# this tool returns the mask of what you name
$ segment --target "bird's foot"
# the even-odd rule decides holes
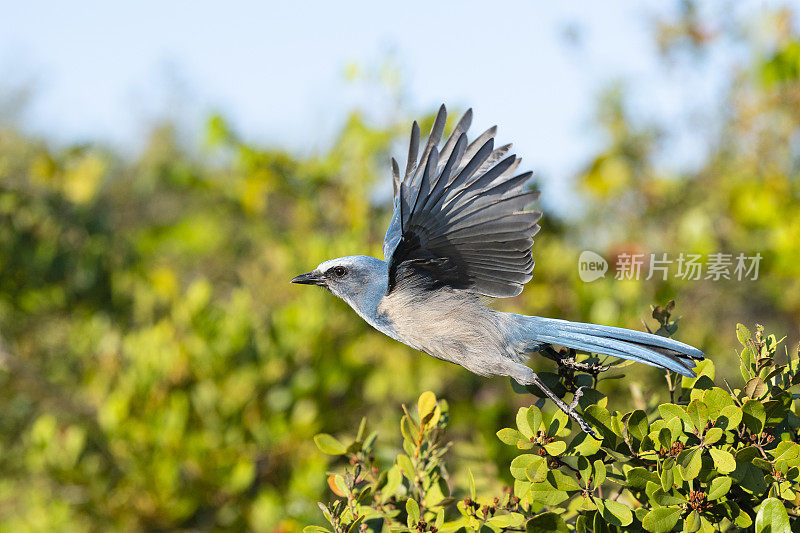
[[[558,351],[551,345],[546,345],[540,349],[540,353],[546,357],[554,361],[559,365],[559,369],[563,369],[569,371],[581,371],[595,376],[608,370],[611,366],[597,364],[583,361],[581,362],[575,360],[575,350],[569,349],[565,352]]]
[[[580,399],[583,395],[583,389],[587,388],[584,386],[581,386],[573,393],[573,398],[569,405],[569,408],[574,410],[578,405]]]
[[[580,362],[576,361],[571,357],[566,357],[559,363],[572,370],[579,370],[594,375],[607,371],[611,367],[608,365],[603,365],[586,362]]]

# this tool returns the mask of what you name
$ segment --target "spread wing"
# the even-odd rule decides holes
[[[443,146],[439,147],[446,121],[446,110],[442,104],[420,158],[419,126],[413,123],[407,163],[402,178],[397,161],[392,160],[394,184],[394,213],[384,241],[384,254],[390,268],[387,294],[408,278],[439,286],[445,285],[492,297],[516,296],[531,278],[534,264],[531,249],[541,213],[524,209],[539,197],[539,191],[525,191],[524,187],[532,172],[514,175],[521,160],[509,153],[510,145],[494,148],[495,126],[470,143],[466,135],[473,115],[470,109],[464,114]]]

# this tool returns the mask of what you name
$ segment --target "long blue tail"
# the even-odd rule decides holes
[[[574,322],[558,319],[523,316],[519,315],[528,338],[539,343],[555,344],[582,351],[622,358],[673,371],[689,377],[696,376],[692,369],[695,365],[695,361],[704,359],[704,353],[693,347],[675,340],[653,334],[616,327]]]

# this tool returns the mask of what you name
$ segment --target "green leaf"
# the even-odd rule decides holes
[[[566,414],[558,409],[552,416],[547,425],[546,435],[549,437],[566,436],[570,434],[568,427],[570,418]]]
[[[415,445],[417,444],[418,431],[416,427],[411,419],[408,415],[403,415],[401,419],[401,433],[406,441]]]
[[[736,451],[736,459],[738,462],[747,463],[751,462],[755,457],[759,456],[759,450],[754,446],[749,446]]]
[[[388,471],[386,484],[381,489],[381,502],[384,503],[392,496],[393,496],[402,484],[402,474],[398,466],[394,464]]]
[[[751,337],[750,331],[742,324],[738,323],[736,327],[736,335],[738,340],[744,347],[748,347],[748,342]]]
[[[623,430],[623,426],[622,417],[625,415],[622,415],[618,412],[616,412],[611,415],[610,428],[615,435],[622,437],[625,433]]]
[[[530,463],[526,469],[526,476],[529,481],[534,482],[542,482],[547,478],[548,470],[547,462],[543,457],[535,456],[535,459]]]
[[[691,420],[683,407],[675,404],[663,404],[658,406],[659,413],[664,420],[667,421],[677,418],[687,423],[691,424]]]
[[[743,380],[746,381],[751,378],[751,373],[749,369],[749,364],[747,364],[743,361],[749,361],[749,357],[750,352],[749,348],[744,348],[741,353],[740,358],[743,362],[739,366],[739,370]]]
[[[681,509],[677,507],[661,507],[649,511],[642,522],[644,529],[651,533],[667,533],[673,530],[681,515]]]
[[[653,434],[648,434],[642,439],[640,447],[640,453],[649,452],[654,452],[660,449],[660,447],[656,441],[655,442]]]
[[[522,434],[518,431],[514,429],[510,428],[503,428],[496,433],[497,437],[504,443],[510,445],[516,446],[518,442],[524,438]]]
[[[560,490],[567,491],[578,491],[582,488],[575,478],[562,472],[559,470],[550,470],[547,475],[547,480],[555,487]]]
[[[716,469],[721,473],[726,474],[732,472],[736,469],[736,461],[733,455],[728,451],[717,448],[708,448],[712,458]]]
[[[323,527],[314,525],[309,525],[311,526],[305,526],[303,529],[303,533],[332,533],[327,529]]]
[[[366,516],[362,514],[357,517],[351,524],[347,530],[347,533],[354,533],[359,530],[359,527],[361,523],[364,519],[365,517]]]
[[[598,512],[594,514],[592,529],[594,533],[609,533],[610,529],[606,523],[603,519],[601,513]]]
[[[470,468],[468,468],[468,475],[469,489],[470,497],[473,499],[477,498],[476,497],[476,492],[474,478]]]
[[[566,442],[557,440],[544,445],[544,448],[550,456],[557,456],[561,454],[565,451],[567,447]]]
[[[571,442],[569,447],[572,452],[579,456],[591,456],[598,452],[601,446],[602,442],[593,438],[582,431],[577,433]]]
[[[732,484],[732,478],[725,476],[719,476],[712,480],[709,486],[707,494],[707,500],[712,501],[720,498],[728,493]]]
[[[534,435],[539,431],[543,420],[542,412],[538,407],[534,406],[530,406],[527,411],[526,415],[527,423],[531,430]]]
[[[321,502],[317,502],[317,504],[319,508],[322,512],[324,516],[329,523],[333,523],[333,517],[328,507]]]
[[[541,483],[533,483],[530,490],[530,498],[535,502],[545,505],[558,505],[569,498],[567,491],[559,490],[546,482]]]
[[[674,482],[674,468],[669,468],[663,467],[660,477],[660,481],[661,487],[665,492],[671,490],[673,486]]]
[[[629,434],[641,442],[649,432],[649,424],[647,414],[642,410],[634,410],[631,414],[627,421],[627,427]]]
[[[518,410],[516,417],[516,421],[517,427],[519,431],[524,437],[528,439],[532,438],[535,434],[535,432],[531,426],[528,421],[528,408],[520,407]]]
[[[595,428],[605,439],[609,439],[613,443],[616,437],[611,425],[611,415],[608,410],[597,405],[589,405],[584,411],[584,417],[587,422]]]
[[[632,510],[627,506],[617,501],[606,499],[596,499],[595,502],[604,520],[609,524],[619,526],[627,526],[631,524],[633,520]]]
[[[606,466],[601,459],[597,459],[593,464],[593,478],[592,485],[595,487],[599,487],[605,481],[607,472]]]
[[[503,529],[511,527],[519,527],[524,522],[525,518],[524,516],[518,513],[511,513],[509,514],[496,515],[486,520],[486,525],[492,528],[496,528]]]
[[[445,508],[441,508],[437,511],[437,515],[433,526],[440,530],[442,526],[443,525],[445,517]]]
[[[588,481],[592,474],[592,464],[587,458],[583,457],[579,457],[577,466],[581,479],[586,486],[588,486]]]
[[[684,518],[684,532],[689,533],[693,533],[699,530],[701,526],[701,521],[700,516],[697,510],[693,510],[689,515]]]
[[[735,513],[733,513],[734,518],[733,520],[734,524],[740,528],[748,528],[754,524],[749,514],[745,511],[734,504]]]
[[[409,498],[406,502],[406,511],[408,515],[408,527],[414,527],[419,520],[420,516],[420,509],[418,503],[413,498]]]
[[[694,400],[687,406],[687,413],[694,428],[699,431],[703,431],[708,421],[708,408],[704,403],[698,400]]]
[[[415,475],[415,470],[413,464],[411,460],[407,455],[403,454],[399,454],[396,459],[397,465],[405,476],[405,477],[411,481],[414,481]]]
[[[702,466],[702,450],[699,448],[692,448],[681,452],[677,458],[679,473],[684,481],[690,481],[696,478]]]
[[[763,404],[757,400],[749,399],[746,402],[742,408],[743,416],[743,420],[749,431],[754,434],[759,434],[763,429],[766,418],[766,413]]]
[[[685,425],[691,426],[691,422],[684,423],[683,419],[676,417],[666,422],[666,425],[670,432],[672,437],[672,441],[675,442],[679,440],[681,436],[685,435]],[[688,415],[684,413],[684,414],[688,420]]]
[[[356,499],[356,503],[360,503],[364,501],[370,496],[372,495],[372,487],[370,486],[366,486],[359,492]]]
[[[666,507],[676,505],[680,505],[686,503],[685,497],[680,492],[674,493],[671,491],[665,491],[659,486],[654,492],[650,493],[651,500],[661,506]]]
[[[373,446],[378,436],[378,431],[373,431],[364,438],[362,446],[362,450],[367,452],[371,452]]]
[[[633,467],[626,474],[626,478],[629,486],[636,488],[644,489],[648,481],[658,482],[658,478],[656,474],[643,467]]]
[[[724,434],[723,430],[718,427],[711,427],[706,433],[704,438],[704,442],[708,445],[712,445],[720,440]]]
[[[737,486],[748,492],[758,496],[767,491],[768,486],[765,480],[764,472],[752,463],[737,462],[737,468],[730,476],[737,482]]]
[[[776,461],[784,461],[791,465],[797,465],[800,458],[800,445],[794,442],[786,440],[788,441],[782,441],[778,444],[773,452],[773,455]]]
[[[668,427],[660,428],[658,436],[659,443],[663,449],[668,450],[671,448],[672,442],[672,433]]]
[[[723,416],[725,421],[721,426],[723,429],[732,430],[738,427],[742,420],[743,414],[741,409],[738,406],[730,405],[725,407],[721,410],[716,423],[719,424]]]
[[[342,455],[346,453],[347,449],[342,443],[332,436],[325,433],[314,435],[314,442],[320,451],[328,455]]]
[[[724,390],[719,387],[715,387],[704,392],[702,396],[702,400],[707,406],[709,410],[709,417],[713,420],[717,418],[722,409],[730,405],[734,405],[733,399],[731,397],[729,392]]]
[[[771,533],[786,532],[790,531],[790,524],[788,514],[782,502],[775,498],[767,498],[761,505],[756,516],[755,525],[755,529],[756,533]]]
[[[430,420],[433,415],[436,405],[436,397],[434,393],[430,391],[425,391],[420,396],[418,400],[418,413],[423,426]]]
[[[597,507],[595,504],[593,499],[582,493],[577,499],[576,497],[577,503],[576,510],[581,511],[596,511]]]
[[[681,380],[681,387],[684,389],[701,389],[709,389],[713,388],[713,382],[715,375],[715,367],[713,361],[710,359],[705,359],[697,363],[695,367],[696,377],[691,377],[683,376]]]
[[[524,454],[518,456],[513,459],[510,465],[510,472],[515,479],[523,480],[527,480],[526,473],[527,467],[533,462],[539,460],[544,460],[540,457],[533,454]]]
[[[546,512],[535,516],[528,521],[526,525],[526,533],[569,533],[569,529],[561,516],[553,512]]]
[[[362,442],[366,428],[366,421],[367,423],[366,417],[362,417],[360,422],[359,427],[356,438],[356,442]]]

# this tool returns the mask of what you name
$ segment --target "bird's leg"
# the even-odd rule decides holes
[[[545,385],[535,372],[530,371],[526,376],[523,384],[536,386],[547,396],[566,414],[578,423],[582,431],[599,440],[597,434],[578,414],[575,409],[578,405],[578,401],[583,394],[582,387],[577,390],[573,399],[570,405],[568,405]]]

